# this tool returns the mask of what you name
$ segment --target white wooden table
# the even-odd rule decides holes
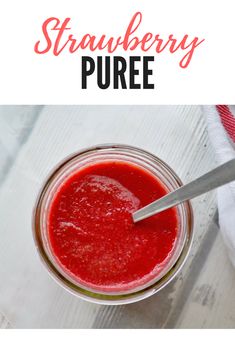
[[[209,142],[204,120],[199,107],[195,106],[1,106],[0,110],[0,309],[0,327],[25,328],[222,328],[235,327],[235,270],[230,263],[217,225],[216,194],[212,192],[195,200],[193,204],[195,213],[195,237],[192,250],[186,264],[176,280],[156,295],[142,302],[130,305],[114,307],[92,304],[82,301],[63,290],[50,278],[41,264],[34,247],[31,231],[31,213],[35,198],[42,181],[53,166],[68,154],[84,147],[106,142],[127,143],[141,147],[154,153],[171,165],[185,182],[189,181],[215,166],[214,154]]]

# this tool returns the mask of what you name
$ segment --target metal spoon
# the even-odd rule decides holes
[[[235,159],[233,159],[203,175],[197,179],[185,185],[161,198],[142,208],[132,214],[133,220],[135,222],[142,220],[167,209],[177,205],[187,200],[194,198],[211,190],[221,186],[235,180]]]

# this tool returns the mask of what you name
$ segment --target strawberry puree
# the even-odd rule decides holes
[[[161,272],[168,262],[176,241],[178,230],[178,220],[176,210],[170,209],[136,224],[132,220],[131,213],[143,206],[165,195],[167,191],[164,186],[156,177],[135,164],[122,161],[106,161],[85,166],[66,179],[59,189],[52,202],[50,209],[48,223],[49,238],[52,252],[56,259],[59,266],[79,284],[94,290],[108,292],[121,292],[127,290],[132,290],[149,282]]]

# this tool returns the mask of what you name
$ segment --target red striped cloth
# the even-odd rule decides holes
[[[217,105],[216,107],[221,119],[221,121],[224,127],[231,139],[235,142],[235,118],[227,105]]]

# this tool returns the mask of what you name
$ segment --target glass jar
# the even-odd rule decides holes
[[[119,294],[95,291],[82,286],[73,278],[66,273],[56,260],[50,247],[47,226],[48,214],[52,200],[60,185],[72,174],[81,167],[97,162],[111,160],[127,161],[135,164],[150,172],[165,185],[166,189],[170,192],[182,186],[182,182],[172,169],[164,162],[154,155],[141,149],[126,145],[117,145],[105,144],[82,150],[70,156],[59,164],[51,173],[44,184],[40,192],[35,205],[33,216],[33,231],[36,246],[40,256],[50,275],[63,287],[73,294],[81,298],[92,302],[109,305],[114,305],[132,303],[148,297],[156,293],[170,283],[179,271],[184,263],[189,252],[190,246],[192,242],[193,226],[193,215],[190,202],[185,202],[176,206],[178,217],[179,228],[173,254],[170,260],[166,265],[163,271],[155,278],[143,286],[131,291]]]

